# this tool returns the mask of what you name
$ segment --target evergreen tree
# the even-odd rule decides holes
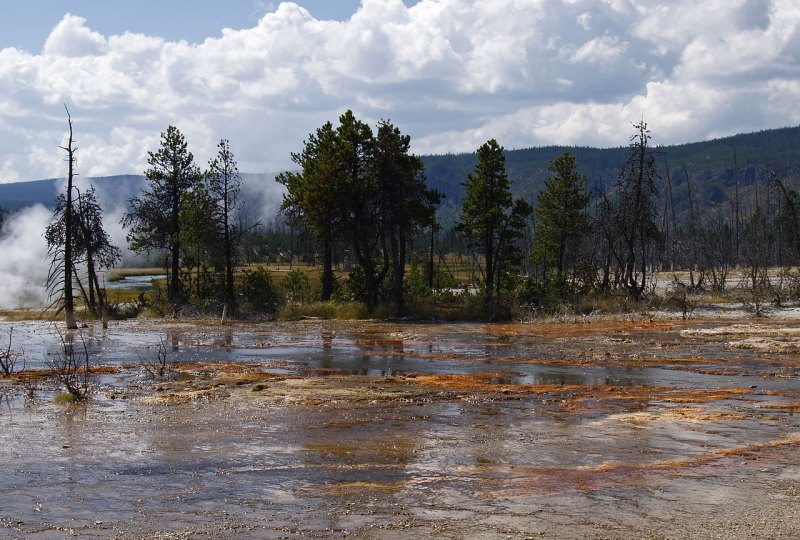
[[[112,244],[108,235],[104,228],[102,218],[102,210],[97,201],[94,186],[82,193],[75,188],[78,192],[74,207],[73,218],[74,225],[71,229],[71,252],[74,281],[84,294],[84,301],[89,310],[97,315],[98,301],[101,308],[106,304],[99,281],[98,270],[113,268],[121,258],[120,250]],[[54,210],[54,221],[46,227],[44,236],[49,250],[53,252],[66,244],[66,194],[58,194]],[[74,269],[79,265],[86,265],[88,293],[84,288]]]
[[[462,185],[466,188],[466,194],[463,200],[458,228],[484,256],[484,298],[488,307],[491,303],[495,292],[499,292],[501,288],[500,280],[501,270],[518,257],[515,240],[522,236],[525,220],[532,213],[532,207],[522,199],[513,200],[510,189],[511,183],[506,173],[504,150],[495,140],[490,140],[477,150],[478,162],[474,170]]]
[[[233,270],[236,260],[236,254],[241,244],[242,238],[242,231],[237,222],[242,203],[239,199],[241,188],[241,177],[228,140],[222,139],[218,145],[218,156],[210,161],[207,174],[209,194],[216,203],[213,214],[222,242],[222,250],[225,266],[225,295],[226,313],[236,313]]]
[[[341,188],[342,167],[336,133],[329,121],[309,137],[302,152],[292,154],[292,161],[300,167],[299,172],[284,172],[276,177],[276,181],[284,185],[286,189],[281,207],[291,225],[307,227],[315,234],[322,245],[323,255],[321,285],[321,301],[330,301],[334,285],[333,262],[333,253],[334,245],[341,229],[341,208],[346,205],[346,197]]]
[[[182,252],[182,266],[186,268],[186,276],[189,284],[195,286],[192,292],[188,286],[185,292],[194,294],[196,300],[200,301],[207,298],[208,287],[213,284],[204,282],[209,266],[216,266],[221,258],[221,236],[215,216],[217,208],[216,202],[209,192],[202,178],[198,177],[193,188],[185,193],[181,200],[179,212],[179,221],[181,225],[179,238]],[[196,275],[192,281],[192,268],[196,269]]]
[[[575,157],[568,152],[554,159],[548,170],[555,173],[546,180],[544,189],[538,194],[538,203],[535,214],[536,222],[533,257],[538,263],[547,268],[555,267],[557,276],[564,277],[566,260],[571,253],[574,264],[578,246],[589,230],[588,218],[585,212],[591,198],[586,189],[587,178],[577,172]]]
[[[103,225],[102,210],[97,200],[94,186],[78,194],[78,222],[80,233],[76,241],[76,251],[82,254],[87,268],[89,287],[89,307],[96,312],[95,293],[96,291],[101,308],[104,312],[106,305],[105,291],[100,285],[98,274],[98,269],[111,269],[122,259],[120,249],[113,245]]]
[[[384,243],[382,206],[380,204],[380,188],[377,177],[373,173],[375,150],[375,141],[371,128],[365,123],[357,119],[349,109],[339,118],[339,125],[336,130],[336,137],[341,163],[341,179],[342,199],[347,202],[340,210],[343,229],[352,248],[352,253],[363,274],[363,296],[358,299],[365,301],[371,310],[378,304],[380,297],[380,286],[390,269],[389,252]]]
[[[398,315],[404,312],[404,280],[407,245],[411,234],[420,227],[434,226],[435,218],[435,209],[441,197],[437,191],[428,189],[424,172],[424,166],[419,158],[409,153],[410,136],[401,134],[400,130],[387,121],[381,121],[375,139],[373,165],[373,171],[377,178],[377,185],[384,240],[384,252],[387,244],[391,261],[392,297]]]
[[[355,289],[359,300],[365,301],[372,310],[383,298],[387,276],[392,275],[391,296],[399,313],[404,309],[403,283],[409,237],[416,228],[433,224],[440,194],[427,188],[422,161],[409,153],[410,139],[388,121],[380,122],[376,136],[367,124],[358,120],[350,110],[340,116],[336,129],[328,122],[310,136],[302,153],[293,155],[292,160],[302,168],[299,172],[284,172],[275,179],[287,187],[282,209],[291,225],[301,225],[313,231],[323,246],[322,301],[329,300],[333,285],[332,250],[337,243],[348,245],[360,270],[350,277],[361,281]]]
[[[181,228],[180,212],[181,202],[185,194],[191,190],[200,174],[194,163],[194,157],[188,150],[184,137],[176,127],[170,125],[166,132],[162,132],[160,148],[156,151],[148,153],[148,163],[151,167],[144,172],[148,182],[148,189],[140,196],[133,197],[130,201],[131,211],[122,218],[123,225],[130,230],[127,238],[132,250],[136,252],[149,252],[153,250],[164,250],[168,251],[169,287],[168,294],[171,302],[176,303],[180,301],[182,292],[180,266],[182,249],[181,244]]]

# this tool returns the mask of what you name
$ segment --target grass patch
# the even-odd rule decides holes
[[[307,303],[293,303],[282,307],[276,315],[276,319],[283,320],[297,320],[307,318],[311,318],[341,320],[354,320],[371,318],[366,305],[358,302],[348,302],[344,303],[334,302],[309,302]]]
[[[306,319],[344,320],[387,319],[395,317],[395,311],[392,305],[378,305],[371,314],[366,305],[359,302],[333,302],[324,302],[292,303],[282,307],[276,315],[276,319],[288,321]],[[481,302],[466,302],[452,305],[423,302],[415,302],[407,306],[406,316],[412,319],[452,321],[473,321],[485,319]]]
[[[409,303],[406,310],[406,315],[414,319],[437,320],[446,321],[461,322],[482,320],[486,318],[485,310],[481,301],[469,301],[465,300],[457,303],[446,303],[431,301],[419,301]]]
[[[254,269],[258,267],[264,267],[270,274],[274,286],[280,285],[291,271],[299,271],[303,273],[307,276],[311,290],[321,288],[321,279],[322,267],[318,265],[312,266],[305,264],[294,263],[290,266],[289,264],[278,264],[272,263],[270,264],[253,264],[243,267],[237,269],[237,272],[247,269]],[[347,277],[348,273],[340,270],[334,270],[335,279],[340,283]]]
[[[738,303],[739,301],[738,297],[733,292],[726,292],[722,293],[718,292],[709,292],[707,293],[703,293],[696,296],[696,300],[703,303],[712,304],[721,304],[721,305]]]
[[[0,320],[8,322],[31,321],[31,320],[48,321],[54,320],[54,311],[45,311],[41,308],[24,308],[22,309],[12,309],[0,310]]]
[[[60,404],[67,404],[76,403],[78,400],[77,396],[69,392],[64,392],[57,395],[54,399],[55,403]]]
[[[109,289],[107,292],[108,302],[111,304],[116,304],[136,302],[138,301],[142,291],[137,290],[119,289]]]

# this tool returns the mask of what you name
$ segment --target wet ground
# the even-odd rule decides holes
[[[626,321],[598,320],[502,325],[308,321],[224,326],[212,323],[156,321],[116,323],[107,331],[91,327],[65,339],[86,345],[94,371],[92,398],[85,404],[56,404],[59,387],[38,373],[64,349],[56,330],[45,323],[14,323],[14,347],[26,369],[18,379],[3,382],[0,417],[0,538],[345,538],[800,538],[800,322],[775,316],[767,320]],[[161,350],[168,367],[164,377],[153,377],[143,366],[155,367]]]

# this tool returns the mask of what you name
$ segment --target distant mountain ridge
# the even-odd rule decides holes
[[[56,197],[66,180],[60,178],[3,184],[0,184],[0,207],[12,212],[38,204],[53,209]],[[256,174],[242,173],[243,182],[241,199],[244,203],[244,213],[245,221],[254,222],[259,219],[263,219],[265,213],[277,211],[281,198],[281,186],[274,181],[275,173]],[[127,209],[128,201],[133,197],[141,194],[146,185],[145,175],[115,175],[103,177],[80,177],[77,181],[79,188],[89,183],[96,188],[100,203],[106,212],[122,210]]]
[[[738,182],[741,197],[745,200],[761,179],[765,184],[771,174],[777,175],[792,185],[800,181],[800,126],[741,134],[707,141],[660,147],[658,165],[664,176],[659,186],[663,194],[672,191],[672,203],[680,215],[688,206],[688,195],[690,186],[694,204],[699,208],[710,208],[727,200]],[[568,151],[576,157],[579,171],[587,176],[590,189],[612,188],[628,154],[628,145],[614,148],[551,146],[506,151],[507,172],[512,180],[514,193],[535,204],[537,194],[550,174],[547,168],[554,158]],[[462,183],[478,161],[475,153],[422,156],[429,185],[444,193],[446,197],[441,214],[449,222],[457,216],[463,194]],[[0,207],[11,211],[36,204],[52,207],[60,178],[25,182],[0,184]],[[263,217],[267,211],[276,211],[280,201],[281,186],[274,182],[274,173],[262,174],[243,174],[246,214]],[[140,175],[118,175],[88,179],[97,188],[101,201],[121,207],[144,186],[144,177]],[[667,184],[667,169],[672,186]]]
[[[688,186],[685,175],[688,171],[694,204],[700,208],[713,206],[724,201],[738,179],[742,197],[746,197],[748,188],[765,175],[772,173],[792,183],[800,180],[800,126],[774,129],[725,137],[706,141],[659,147],[654,147],[659,153],[658,167],[664,177],[658,185],[662,195],[669,193],[666,170],[672,183],[672,202],[680,215],[683,207],[688,207]],[[613,188],[630,149],[627,145],[614,148],[600,148],[569,146],[552,146],[506,151],[506,169],[513,182],[512,191],[535,205],[537,194],[550,174],[548,168],[553,159],[567,151],[575,156],[579,172],[587,176],[590,191]],[[453,216],[457,215],[463,193],[462,183],[478,161],[475,153],[423,157],[429,185],[447,194],[446,212]]]
[[[47,207],[53,207],[59,190],[59,184],[65,182],[63,178],[48,179],[0,184],[0,207],[12,211],[37,204],[41,204]],[[131,196],[137,192],[143,184],[144,176],[138,175],[116,175],[112,176],[86,179],[99,190],[103,187],[110,188],[112,183],[115,189],[120,195],[120,200],[124,200],[125,195]],[[78,181],[83,182],[82,178]]]

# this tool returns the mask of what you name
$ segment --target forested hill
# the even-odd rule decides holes
[[[673,204],[680,215],[682,207],[688,207],[688,187],[691,186],[693,203],[701,207],[713,206],[723,202],[739,181],[740,197],[746,198],[760,179],[766,186],[771,172],[792,184],[800,179],[800,126],[737,135],[708,141],[660,147],[658,165],[663,178],[659,186],[664,196],[668,191],[667,170],[672,183]],[[552,146],[506,151],[506,165],[509,176],[513,181],[512,191],[535,205],[537,194],[550,174],[548,168],[554,158],[568,151],[576,157],[579,171],[587,177],[591,191],[603,188],[611,190],[628,155],[628,146],[603,149],[587,147]],[[446,213],[454,217],[463,193],[461,184],[477,162],[475,153],[450,155],[424,156],[429,185],[447,194]],[[690,182],[686,182],[687,171]]]
[[[23,182],[0,184],[0,208],[12,211],[37,204],[41,204],[47,207],[53,207],[60,186],[65,184],[64,179],[48,179]],[[118,175],[89,180],[101,191],[105,187],[121,199],[137,194],[145,177],[137,175]]]
[[[661,147],[658,164],[663,176],[660,187],[663,196],[672,191],[672,201],[678,215],[686,213],[690,187],[694,205],[700,209],[713,207],[731,199],[733,191],[738,183],[741,201],[745,204],[756,192],[756,187],[766,187],[773,173],[794,187],[800,182],[800,126],[744,134],[701,142]],[[579,170],[588,177],[590,190],[612,189],[628,153],[627,146],[603,149],[584,147],[552,146],[506,151],[507,172],[513,181],[512,191],[534,204],[539,190],[549,175],[548,167],[553,159],[564,152],[571,152],[576,158]],[[476,155],[472,153],[429,156],[423,156],[429,185],[446,194],[442,216],[447,223],[456,217],[463,193],[462,183],[475,166]],[[53,179],[0,185],[0,208],[12,210],[39,203],[52,207],[59,181]],[[140,192],[143,176],[125,175],[92,179],[104,201],[113,196],[116,206],[123,205],[132,196]],[[279,187],[273,180],[274,174],[245,175],[244,180],[247,203],[271,206],[272,211],[280,200]],[[265,216],[264,208],[249,208],[247,214]],[[667,170],[672,184],[667,184]]]
[[[245,221],[252,223],[260,219],[265,222],[271,221],[277,207],[280,203],[282,187],[274,181],[275,173],[259,174],[243,173],[242,199],[245,203]],[[41,204],[49,208],[53,207],[57,195],[66,183],[62,178],[35,181],[0,184],[0,207],[12,212],[25,207]],[[101,205],[107,210],[125,208],[131,198],[142,193],[146,180],[143,175],[117,175],[97,178],[80,178],[77,184],[82,185],[85,180],[96,188]]]

